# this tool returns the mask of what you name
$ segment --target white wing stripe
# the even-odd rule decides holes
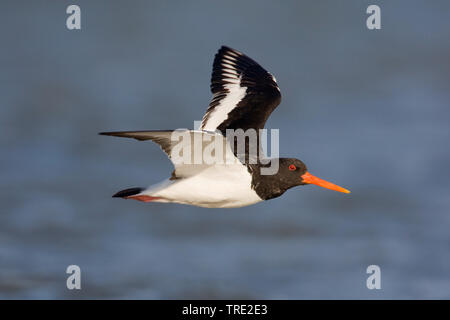
[[[239,81],[236,83],[230,83],[223,86],[229,91],[226,95],[220,102],[211,112],[208,116],[208,120],[205,125],[202,129],[208,131],[212,131],[216,130],[218,126],[228,118],[228,114],[232,111],[245,96],[247,87],[241,87]]]
[[[235,71],[236,73],[235,65],[234,65],[227,63],[222,63],[221,65],[229,70]]]

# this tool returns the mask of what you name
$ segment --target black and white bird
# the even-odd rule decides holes
[[[142,131],[103,132],[99,134],[145,140],[150,140],[158,144],[173,162],[175,168],[170,178],[158,184],[145,188],[131,188],[120,191],[112,196],[127,199],[133,199],[146,202],[178,203],[211,208],[227,208],[242,207],[281,196],[286,190],[299,185],[313,184],[333,190],[348,193],[348,190],[311,175],[302,161],[294,158],[277,158],[263,164],[258,161],[251,163],[247,157],[238,161],[204,164],[181,163],[173,160],[172,150],[177,142],[172,140],[173,130]],[[195,135],[213,135],[224,139],[227,150],[232,150],[231,157],[238,157],[235,149],[230,148],[232,143],[226,140],[227,129],[258,130],[264,128],[265,122],[281,100],[281,95],[275,78],[256,62],[239,51],[223,46],[217,53],[214,60],[211,82],[212,99],[202,121],[200,130],[188,130],[188,134],[195,139]],[[261,168],[269,166],[273,160],[278,162],[278,169],[273,175],[261,175]]]

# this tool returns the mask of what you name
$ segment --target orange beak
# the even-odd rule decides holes
[[[346,189],[336,185],[332,183],[321,179],[312,175],[308,172],[307,172],[301,176],[303,180],[304,183],[309,184],[313,184],[329,189],[345,193],[350,193],[350,191]]]

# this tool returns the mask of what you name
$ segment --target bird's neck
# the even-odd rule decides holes
[[[273,174],[263,174],[264,171],[270,171],[266,169],[274,167],[273,161],[276,161],[280,159],[273,159],[267,164],[247,164],[248,169],[252,176],[251,186],[255,191],[260,198],[264,200],[267,200],[281,196],[289,187],[284,185],[282,180],[279,177],[278,171]]]

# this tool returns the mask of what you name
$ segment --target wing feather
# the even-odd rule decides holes
[[[214,59],[211,83],[211,89],[213,96],[209,106],[203,118],[201,129],[211,131],[218,130],[225,134],[226,129],[262,129],[273,110],[277,107],[281,100],[281,94],[274,77],[263,68],[256,62],[239,51],[223,46],[219,50]]]
[[[167,155],[173,164],[175,169],[172,174],[172,179],[188,178],[214,165],[229,164],[235,163],[239,161],[235,156],[226,138],[220,134],[213,132],[188,130],[186,129],[180,129],[176,130],[158,130],[136,131],[104,132],[98,134],[104,135],[129,138],[133,138],[141,141],[150,140],[158,144]],[[208,145],[212,151],[213,143],[214,147],[219,146],[223,148],[221,153],[218,153],[218,158],[210,158],[208,163],[207,156],[211,155],[203,150],[208,149]],[[186,149],[188,153],[185,159],[183,154]],[[215,150],[213,155],[211,156],[215,156]]]

